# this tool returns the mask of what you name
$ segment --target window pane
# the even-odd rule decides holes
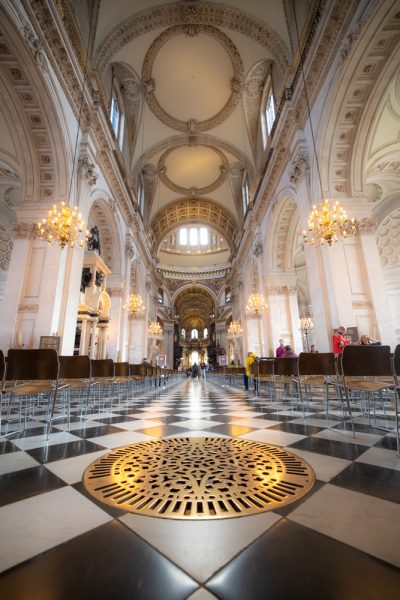
[[[111,105],[110,118],[112,126],[112,127],[116,135],[117,135],[118,131],[118,127],[119,123],[120,113],[117,101],[115,96],[113,96],[112,98]]]
[[[197,245],[198,243],[198,230],[195,228],[190,228],[190,245],[193,246]]]
[[[208,232],[207,228],[203,227],[201,228],[200,229],[200,244],[203,245],[207,245],[208,243]]]
[[[118,140],[120,148],[122,149],[123,145],[124,133],[124,114],[122,114],[120,120],[119,134],[119,138]]]
[[[275,113],[274,102],[272,92],[270,92],[268,99],[266,111],[267,125],[268,129],[268,133],[270,133],[272,129],[275,118]]]
[[[188,241],[187,240],[187,228],[181,228],[180,230],[179,237],[179,241],[180,245],[187,245]]]

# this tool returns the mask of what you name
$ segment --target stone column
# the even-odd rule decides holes
[[[167,364],[169,368],[174,368],[173,360],[174,340],[174,321],[168,321],[164,320],[164,354],[166,354],[167,359]]]
[[[91,319],[90,320],[90,346],[89,355],[90,359],[96,359],[97,350],[96,343],[96,336],[97,332],[98,318],[93,318]]]
[[[88,355],[88,348],[90,335],[89,328],[89,318],[85,314],[80,317],[82,322],[81,325],[81,333],[79,353],[81,355]]]

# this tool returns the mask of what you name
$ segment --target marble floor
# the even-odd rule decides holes
[[[356,416],[356,437],[352,436],[349,426],[334,409],[327,419],[319,402],[310,403],[305,418],[296,404],[256,397],[235,387],[225,387],[211,379],[206,382],[187,380],[156,393],[136,393],[134,399],[124,398],[111,408],[90,414],[85,421],[74,415],[70,428],[64,420],[56,421],[47,440],[39,415],[29,422],[25,432],[0,441],[0,597],[9,600],[131,599],[170,600],[227,600],[350,599],[377,600],[400,596],[400,463],[394,436],[369,426],[362,415]],[[315,471],[316,483],[310,492],[296,503],[257,515],[210,521],[180,521],[135,515],[97,502],[83,488],[82,475],[87,466],[110,449],[140,441],[170,436],[211,436],[235,436],[280,445],[305,459]]]

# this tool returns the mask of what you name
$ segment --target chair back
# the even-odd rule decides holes
[[[0,350],[0,386],[3,387],[2,385],[5,378],[5,359],[4,354],[2,350]]]
[[[252,377],[258,377],[259,369],[259,362],[257,361],[255,361],[250,364],[250,373]]]
[[[92,377],[96,378],[103,377],[114,377],[114,363],[112,359],[98,359],[96,360],[91,360],[92,373]]]
[[[258,363],[258,375],[261,376],[273,376],[274,374],[274,359],[260,359]]]
[[[280,357],[282,358],[274,358],[274,374],[280,376],[288,376],[286,377],[297,375],[298,371],[298,358],[286,358]]]
[[[13,349],[8,350],[7,365],[7,372],[6,376],[8,381],[39,380],[57,380],[59,373],[59,362],[56,350],[52,349],[31,349],[27,350]]]
[[[119,362],[115,363],[114,364],[114,375],[117,377],[129,377],[130,371],[129,363],[127,362]]]
[[[400,376],[400,344],[398,344],[395,349],[394,356],[394,363],[393,361],[394,367],[394,371],[397,376]]]
[[[138,364],[130,364],[129,367],[130,375],[133,376],[145,377],[146,374],[145,365],[144,365],[140,363]]]
[[[336,368],[335,357],[333,353],[308,353],[303,352],[299,354],[298,365],[298,370],[299,376],[314,375],[328,375],[332,376],[336,375]]]
[[[88,356],[84,355],[76,355],[74,356],[59,356],[60,367],[60,371],[59,375],[61,379],[91,379],[91,362]]]
[[[393,375],[391,366],[390,353],[390,346],[363,346],[349,345],[344,348],[342,359],[342,372],[344,376],[356,376],[360,377],[369,376],[376,377],[389,376]]]

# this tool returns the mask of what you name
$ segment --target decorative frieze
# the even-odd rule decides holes
[[[110,297],[122,297],[123,295],[123,290],[122,288],[114,287],[110,287],[112,288],[107,288],[107,292]]]
[[[39,309],[39,305],[37,304],[19,304],[18,307],[18,313],[38,313]]]
[[[36,223],[30,223],[18,222],[13,225],[14,237],[16,239],[25,239],[30,240],[38,238],[38,227]]]
[[[275,295],[293,295],[297,294],[297,286],[294,285],[290,286],[283,285],[281,286],[271,286],[267,287],[265,291],[268,296]]]

